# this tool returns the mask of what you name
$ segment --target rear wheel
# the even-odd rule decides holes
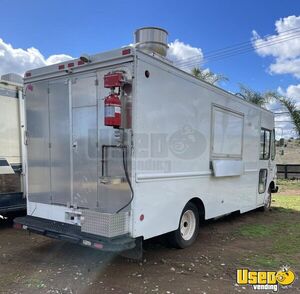
[[[169,241],[171,245],[177,248],[185,248],[191,245],[196,239],[199,232],[199,212],[197,208],[193,203],[189,202],[190,203],[187,203],[182,212],[180,220],[178,229],[176,231],[169,233]]]

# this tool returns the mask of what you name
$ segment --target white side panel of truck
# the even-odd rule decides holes
[[[203,202],[205,209],[205,220],[238,210],[244,212],[255,208],[257,195],[260,118],[261,109],[237,98],[205,83],[189,77],[181,72],[141,54],[137,62],[137,69],[136,94],[134,104],[134,133],[138,135],[135,139],[135,185],[136,197],[134,203],[134,236],[142,236],[148,238],[177,229],[182,209],[189,200],[197,198]],[[236,175],[217,177],[213,175],[212,163],[213,159],[224,160],[233,159],[240,160],[242,169]],[[140,222],[137,216],[144,214],[144,220]],[[272,115],[267,113],[266,118],[272,122]],[[145,70],[150,72],[149,79],[145,75]]]

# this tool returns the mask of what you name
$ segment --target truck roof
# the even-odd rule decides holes
[[[96,69],[101,65],[101,67],[110,66],[114,64],[118,64],[128,62],[133,60],[134,56],[138,53],[139,55],[151,58],[157,62],[158,61],[170,67],[184,75],[193,81],[199,83],[203,86],[230,96],[234,99],[237,99],[242,102],[250,105],[262,111],[264,111],[274,115],[272,111],[268,110],[248,101],[242,99],[222,88],[195,77],[191,74],[173,65],[171,61],[156,54],[150,55],[132,46],[127,46],[121,48],[92,55],[89,56],[91,62],[85,62],[79,58],[69,60],[56,64],[34,69],[27,71],[24,75],[24,84],[41,80],[45,80],[51,78],[55,78],[73,73],[78,73]]]
[[[11,87],[23,87],[23,85],[19,83],[14,82],[5,80],[1,80],[0,78],[0,84],[3,88],[3,86],[6,87],[4,86]]]
[[[101,53],[93,55],[90,55],[91,62],[85,62],[79,58],[68,60],[60,63],[26,71],[24,75],[24,83],[39,80],[47,79],[69,74],[70,73],[81,72],[98,68],[100,64],[103,68],[106,63],[109,67],[113,63],[127,62],[133,59],[135,49],[131,46],[126,47]]]

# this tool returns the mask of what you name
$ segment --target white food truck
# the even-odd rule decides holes
[[[22,97],[22,77],[12,73],[1,75],[0,84],[0,213],[1,215],[17,211],[18,210],[26,210],[26,202],[22,190],[22,179],[21,134],[21,130],[20,126],[22,118],[19,113],[23,110],[23,100],[18,98]]]
[[[271,203],[271,193],[277,191],[275,180],[276,168],[274,160],[275,155],[274,118],[272,113],[221,89],[198,79],[174,66],[166,57],[167,47],[167,32],[163,29],[148,27],[135,31],[136,41],[134,45],[95,55],[83,55],[79,58],[26,72],[24,80],[27,124],[27,144],[26,161],[28,166],[27,181],[27,216],[15,219],[15,226],[47,236],[107,251],[119,251],[140,248],[142,241],[165,233],[174,246],[181,248],[191,245],[196,240],[200,221],[217,217],[234,212],[243,213],[260,207],[268,209]]]

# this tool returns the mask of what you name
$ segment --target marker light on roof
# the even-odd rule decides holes
[[[131,50],[129,49],[125,49],[122,51],[122,55],[127,55],[131,53]]]
[[[85,63],[90,63],[91,61],[91,60],[90,56],[86,54],[82,54],[80,57],[80,61],[84,62]]]

